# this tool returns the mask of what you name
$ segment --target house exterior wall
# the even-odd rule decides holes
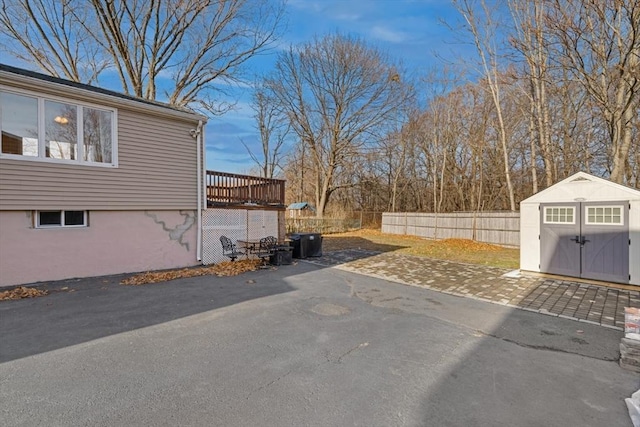
[[[111,131],[115,136],[112,163],[84,163],[74,160],[54,160],[45,157],[20,156],[21,151],[11,145],[11,135],[4,135],[3,144],[9,144],[4,153],[0,153],[0,287],[42,281],[182,267],[199,264],[198,201],[198,183],[204,185],[203,178],[198,175],[198,167],[204,164],[204,146],[191,134],[206,118],[191,112],[174,109],[162,104],[138,99],[92,87],[28,72],[0,64],[0,91],[36,98],[40,107],[50,101],[82,107],[110,112],[112,126]],[[88,222],[85,226],[34,227],[36,211],[85,211]],[[41,156],[46,116],[39,106],[38,121]]]
[[[164,209],[196,209],[197,187],[197,143],[188,131],[198,126],[198,121],[160,116],[102,100],[93,100],[94,104],[117,108],[117,147],[118,167],[94,166],[9,157],[0,155],[0,210],[49,209],[89,210]],[[65,99],[84,101],[69,95],[64,95]],[[3,80],[2,85],[6,88],[10,85]]]
[[[32,211],[0,211],[0,228],[2,235],[0,242],[0,286],[5,286],[45,281],[172,268],[196,265],[196,213],[192,210],[170,210],[166,211],[90,211],[89,226],[74,228],[33,228]]]

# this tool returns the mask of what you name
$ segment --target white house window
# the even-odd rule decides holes
[[[112,163],[112,142],[113,138],[112,123],[112,117],[113,113],[111,111],[95,109],[96,108],[83,107],[83,127],[83,161],[96,162]]]
[[[574,207],[545,207],[544,223],[551,224],[575,224],[575,212]]]
[[[77,107],[74,105],[45,100],[45,156],[49,158],[75,160],[78,158],[78,137],[77,133],[78,114]]]
[[[28,97],[6,92],[0,92],[0,115],[2,135],[1,141],[3,154],[12,154],[26,156],[38,156],[38,99],[34,97]]]
[[[62,227],[84,227],[88,225],[88,215],[87,211],[70,211],[57,210],[53,211],[36,211],[36,228]]]
[[[597,207],[586,207],[587,224],[597,224],[620,225],[624,224],[623,206],[599,206]]]
[[[0,143],[0,153],[4,156],[31,158],[86,164],[115,166],[116,134],[115,130],[116,110],[30,95],[0,90],[0,125],[2,132]]]

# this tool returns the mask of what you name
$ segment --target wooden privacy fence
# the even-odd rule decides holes
[[[519,247],[520,243],[520,212],[467,212],[445,213],[419,213],[384,213],[382,217],[382,233],[411,235],[433,239],[460,238],[506,246]]]

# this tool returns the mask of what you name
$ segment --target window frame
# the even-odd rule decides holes
[[[543,224],[566,225],[576,225],[576,210],[575,206],[545,206],[543,214]],[[572,222],[566,221],[547,221],[547,211],[552,209],[570,209],[572,212]],[[558,218],[560,215],[558,211]]]
[[[625,212],[624,205],[597,205],[595,206],[585,206],[585,225],[598,226],[625,226]],[[620,218],[620,222],[591,222],[589,219],[589,209],[597,209],[599,208],[603,209],[603,220],[605,216],[604,209],[609,208],[617,208],[621,210],[619,214]],[[613,221],[613,212],[611,215]],[[595,213],[594,216],[598,216]]]
[[[89,211],[84,210],[70,209],[43,209],[34,211],[33,217],[34,223],[34,228],[43,229],[72,228],[85,228],[89,227]],[[60,212],[60,224],[40,224],[40,214],[43,212]],[[65,221],[65,212],[82,212],[82,224],[72,224],[68,225],[64,223]]]
[[[87,228],[89,225],[89,214],[87,210],[70,210],[45,209],[34,211],[34,228],[39,229],[49,229],[72,228]],[[60,212],[60,224],[46,224],[44,225],[40,224],[40,212]],[[65,225],[65,212],[83,212],[83,224]]]
[[[105,106],[107,105],[81,101],[71,98],[47,94],[0,85],[0,92],[3,92],[37,99],[38,123],[37,122],[38,135],[38,156],[33,156],[5,153],[2,152],[2,140],[0,137],[0,158],[6,159],[30,161],[61,164],[80,165],[84,166],[114,168],[118,168],[118,133],[117,135],[118,111],[116,108]],[[77,137],[78,154],[77,159],[61,159],[46,157],[45,152],[46,143],[45,102],[47,101],[58,102],[72,105],[76,107],[78,116],[76,133]],[[84,160],[84,108],[111,112],[111,162],[93,162]]]

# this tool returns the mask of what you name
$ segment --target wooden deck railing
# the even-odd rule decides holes
[[[207,181],[207,199],[209,204],[216,205],[247,204],[279,206],[280,207],[284,206],[285,190],[285,180],[277,179],[273,179],[214,171],[206,171]]]

